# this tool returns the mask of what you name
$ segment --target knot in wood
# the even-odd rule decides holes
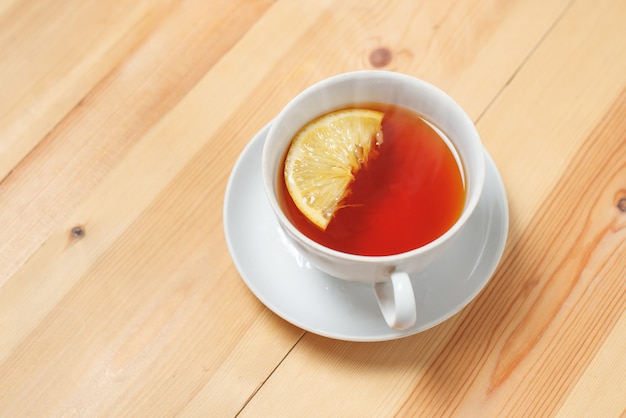
[[[371,65],[376,68],[386,67],[392,60],[392,52],[388,48],[384,47],[379,47],[374,50],[370,53],[369,60]]]
[[[616,205],[619,210],[623,212],[626,212],[626,197],[622,197],[617,201],[617,205]]]
[[[85,233],[83,226],[79,225],[77,226],[76,226],[71,229],[71,233],[74,238],[80,238],[84,237]]]

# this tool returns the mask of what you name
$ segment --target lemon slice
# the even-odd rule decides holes
[[[372,150],[382,142],[381,124],[383,116],[382,112],[366,109],[345,109],[325,114],[304,126],[295,136],[287,153],[284,170],[285,180],[288,191],[297,207],[310,221],[323,230],[327,227],[354,178],[354,174],[367,162]]]

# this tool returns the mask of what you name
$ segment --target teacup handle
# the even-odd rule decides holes
[[[405,272],[392,272],[390,281],[376,283],[374,287],[380,309],[387,324],[392,328],[396,330],[404,330],[414,325],[416,321],[416,307],[414,294],[409,275]]]

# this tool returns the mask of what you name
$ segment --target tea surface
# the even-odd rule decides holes
[[[465,200],[465,190],[462,172],[452,151],[436,130],[415,113],[402,107],[378,104],[369,104],[357,106],[385,112],[382,123],[383,141],[365,167],[358,171],[349,189],[349,193],[341,202],[326,230],[322,230],[309,221],[295,205],[287,191],[283,175],[279,176],[279,199],[290,221],[305,235],[323,245],[343,252],[360,255],[390,255],[405,252],[422,246],[436,239],[451,227],[460,216]]]

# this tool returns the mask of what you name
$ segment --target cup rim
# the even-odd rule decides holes
[[[326,256],[352,262],[371,264],[395,264],[432,251],[457,234],[462,228],[473,213],[483,192],[485,173],[484,153],[481,140],[474,123],[460,105],[450,96],[442,90],[427,81],[406,74],[385,70],[359,70],[339,74],[326,78],[307,87],[289,101],[271,122],[269,128],[263,148],[262,157],[262,173],[265,192],[274,213],[278,218],[282,227],[286,229],[291,236],[305,245]],[[274,182],[276,173],[266,173],[270,157],[267,150],[270,145],[267,138],[271,138],[277,125],[291,107],[295,106],[311,91],[341,82],[348,77],[358,80],[366,80],[373,77],[379,79],[388,77],[419,85],[423,88],[430,90],[445,100],[464,121],[467,126],[481,147],[478,167],[472,179],[474,194],[467,199],[462,213],[451,227],[432,241],[419,247],[404,252],[387,255],[361,255],[344,252],[327,247],[310,238],[296,228],[286,216],[278,201]]]

